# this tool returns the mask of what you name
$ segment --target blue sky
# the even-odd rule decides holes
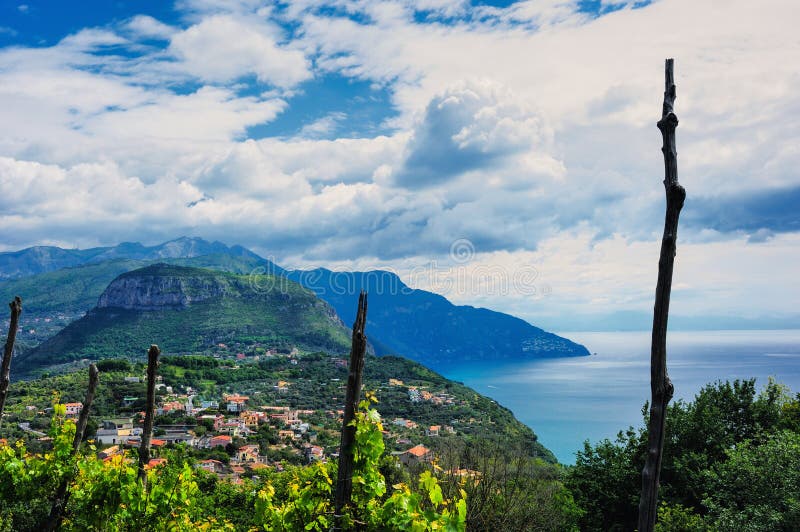
[[[292,2],[183,0],[175,2],[82,2],[79,9],[59,1],[0,3],[0,174],[2,249],[42,244],[83,247],[135,240],[153,243],[186,234],[245,245],[285,265],[393,269],[413,285],[438,291],[455,301],[508,311],[550,328],[627,327],[650,314],[663,214],[662,164],[658,130],[664,57],[676,57],[679,170],[689,194],[682,221],[672,310],[685,323],[778,326],[800,322],[795,306],[800,289],[793,267],[799,258],[800,110],[796,96],[800,47],[795,35],[793,2],[774,0],[767,3],[661,0],[653,2],[536,0],[513,2],[471,2],[455,0],[337,0]],[[466,242],[468,261],[451,252]]]

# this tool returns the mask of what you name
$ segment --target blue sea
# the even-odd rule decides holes
[[[605,438],[614,439],[618,431],[630,426],[639,427],[642,423],[641,407],[650,397],[649,369],[650,332],[568,332],[561,335],[583,344],[594,354],[588,357],[554,359],[508,365],[473,365],[444,372],[447,377],[465,384],[512,410],[518,419],[532,428],[545,446],[552,450],[561,463],[574,463],[576,450],[583,448],[584,439],[594,443]],[[668,371],[675,387],[675,397],[690,400],[705,384],[719,380],[756,378],[759,389],[772,377],[791,388],[793,393],[800,392],[800,330],[771,330],[767,331],[714,331],[670,332],[667,339]]]

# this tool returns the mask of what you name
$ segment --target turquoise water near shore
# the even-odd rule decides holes
[[[561,463],[574,463],[576,450],[583,448],[583,441],[587,439],[593,443],[604,438],[613,439],[619,430],[642,425],[641,407],[650,396],[649,381],[650,332],[569,332],[558,334],[583,344],[596,356],[555,359],[497,366],[485,364],[454,368],[444,373],[447,377],[464,383],[512,410],[518,419],[533,428],[542,443],[554,452]],[[800,391],[800,330],[775,330],[771,331],[712,331],[670,332],[668,338],[668,370],[675,387],[675,398],[691,399],[705,384],[719,380],[756,378],[759,389],[771,377],[790,387],[794,394]]]

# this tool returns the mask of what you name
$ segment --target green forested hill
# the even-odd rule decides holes
[[[123,273],[146,266],[155,262],[151,260],[115,259],[107,261],[77,266],[6,281],[0,282],[0,300],[10,300],[17,295],[22,295],[25,313],[60,312],[84,312],[94,307],[98,298],[112,280]],[[164,259],[157,262],[192,267],[205,268],[240,274],[246,274],[270,264],[262,259],[249,256],[235,256],[224,254],[215,254],[189,258]]]
[[[166,353],[186,353],[253,348],[319,350],[344,353],[349,347],[349,333],[330,306],[297,284],[269,276],[245,275],[163,264],[157,264],[122,274],[109,285],[100,297],[97,306],[42,344],[18,356],[13,367],[16,372],[24,373],[81,359],[134,358],[141,357],[150,343],[158,343]]]
[[[107,461],[97,458],[95,445],[83,445],[77,465],[49,438],[39,438],[50,424],[45,405],[53,401],[52,390],[61,390],[59,402],[82,400],[87,376],[84,371],[12,384],[1,436],[17,442],[2,449],[0,515],[9,530],[40,530],[49,511],[55,484],[49,477],[63,470],[79,472],[71,483],[64,530],[124,529],[129,530],[299,530],[320,522],[319,531],[330,528],[332,486],[340,437],[341,382],[347,373],[339,358],[321,352],[294,356],[277,355],[240,363],[208,357],[164,357],[158,372],[163,379],[160,401],[216,399],[226,392],[246,393],[254,410],[294,409],[304,423],[283,431],[280,420],[266,420],[255,430],[234,436],[231,444],[209,448],[197,439],[188,444],[168,444],[155,450],[158,462],[147,476],[149,492],[135,491],[136,463],[119,455]],[[488,399],[413,362],[401,358],[367,356],[364,388],[377,392],[379,412],[360,410],[356,451],[358,482],[371,484],[354,492],[353,500],[362,501],[361,493],[373,493],[365,511],[379,513],[384,522],[369,526],[370,530],[412,530],[412,521],[394,517],[398,514],[413,516],[413,529],[422,529],[423,521],[437,524],[424,530],[464,530],[465,520],[470,530],[575,530],[574,523],[580,513],[561,481],[562,470],[550,453],[539,444],[531,430],[515,420],[510,412]],[[143,374],[144,364],[109,360],[100,363],[101,374],[86,438],[94,440],[101,420],[134,415],[142,409],[145,383],[129,377]],[[178,428],[206,439],[218,429],[205,419],[176,410],[156,415],[156,435]],[[434,453],[433,467],[398,460],[391,451],[406,449],[423,445]],[[414,402],[411,386],[451,397],[445,405]],[[50,430],[57,445],[71,436],[70,423],[57,414]],[[220,409],[207,402],[202,413],[212,419],[231,415],[222,403]],[[252,447],[265,462],[255,463],[240,456],[239,451]],[[445,526],[435,511],[459,516],[460,525]],[[427,434],[427,426],[445,422],[453,425],[443,434]],[[418,426],[401,428],[392,419],[398,415],[414,419]],[[304,450],[322,451],[328,460],[312,460]],[[280,433],[304,431],[300,440],[288,439]],[[104,450],[108,454],[119,452],[118,445]],[[369,470],[362,466],[364,458],[370,460]],[[292,509],[302,504],[302,514]],[[214,473],[205,468],[211,462]]]
[[[379,400],[376,407],[392,430],[398,429],[389,422],[398,417],[412,419],[421,426],[411,437],[433,448],[448,450],[458,442],[464,443],[491,442],[508,449],[517,449],[529,456],[535,456],[554,463],[555,456],[538,442],[532,430],[514,418],[513,413],[490,399],[459,383],[453,382],[415,362],[397,357],[376,357],[369,355],[365,364],[363,385],[365,390],[375,390]],[[201,399],[220,400],[222,393],[241,393],[259,398],[260,404],[286,405],[292,408],[326,410],[341,408],[344,400],[341,387],[347,378],[347,367],[333,363],[339,358],[320,352],[293,357],[278,355],[255,362],[250,358],[242,363],[204,357],[163,356],[159,371],[164,384],[182,390],[189,385],[198,395],[197,404]],[[82,401],[85,394],[86,371],[73,371],[65,374],[21,382],[13,382],[10,389],[8,408],[12,422],[6,423],[2,437],[19,432],[12,421],[25,421],[35,416],[25,410],[25,405],[34,404],[41,408],[47,405],[54,390],[61,392],[61,402]],[[97,417],[113,417],[119,414],[129,415],[144,408],[145,382],[131,383],[123,381],[126,375],[138,375],[144,372],[144,364],[132,363],[127,371],[103,372],[93,408]],[[428,401],[411,402],[407,386],[448,394],[453,398],[452,404],[436,405]],[[455,425],[456,435],[425,438],[425,427],[432,425]],[[137,396],[139,401],[120,411],[124,396]],[[280,380],[289,383],[287,391],[277,391],[274,385]],[[404,381],[404,386],[388,386],[389,378]]]

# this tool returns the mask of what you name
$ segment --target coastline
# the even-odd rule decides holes
[[[551,450],[562,463],[574,463],[574,454],[587,439],[593,443],[605,438],[613,439],[618,431],[642,425],[642,405],[649,397],[649,331],[629,332],[569,332],[567,337],[586,346],[596,356],[582,357],[549,358],[517,364],[473,364],[443,371],[447,378],[462,382],[510,409],[519,420],[532,428],[543,445]],[[772,376],[796,392],[800,390],[800,329],[775,330],[675,331],[668,335],[668,363],[670,374],[676,388],[674,400],[690,399],[705,385],[716,380],[756,378],[758,389]]]

